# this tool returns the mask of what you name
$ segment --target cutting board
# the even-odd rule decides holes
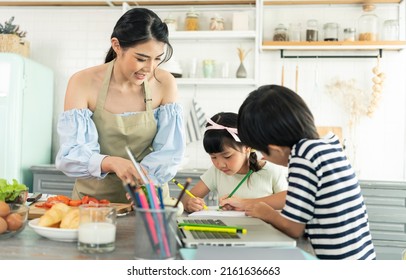
[[[29,210],[28,218],[29,220],[41,217],[46,211],[48,209],[36,207],[35,205],[37,204],[41,204],[44,202],[36,202],[36,203],[29,206],[30,209]],[[118,214],[132,211],[132,207],[131,204],[111,203],[110,204],[110,205],[115,206]]]

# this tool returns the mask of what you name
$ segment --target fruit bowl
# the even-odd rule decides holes
[[[29,207],[24,204],[14,203],[5,203],[0,200],[0,210],[2,214],[2,217],[0,217],[0,240],[9,238],[14,236],[18,234],[23,231],[27,223],[28,217]],[[9,206],[9,213],[5,215],[5,205]]]

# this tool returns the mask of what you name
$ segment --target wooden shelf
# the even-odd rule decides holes
[[[170,39],[213,39],[217,40],[222,39],[226,40],[229,39],[255,39],[256,35],[256,31],[174,31],[176,32],[171,32],[169,36]]]
[[[118,7],[125,3],[132,5],[136,4],[142,6],[150,6],[159,5],[163,6],[172,5],[195,5],[193,6],[202,5],[229,5],[233,4],[238,5],[246,4],[255,5],[256,0],[210,0],[212,1],[198,0],[191,1],[185,0],[170,1],[160,0],[148,0],[126,1],[112,1],[104,0],[106,1],[94,0],[82,0],[84,1],[76,0],[69,1],[63,0],[42,0],[21,0],[19,1],[1,1],[0,6],[107,6]]]
[[[256,81],[254,79],[248,78],[195,78],[176,78],[177,84],[180,85],[203,85],[207,86],[212,85],[225,85],[230,86],[235,85],[233,86],[248,85],[256,85]]]
[[[264,41],[262,45],[262,50],[310,50],[308,51],[317,50],[380,50],[401,50],[406,48],[406,41],[351,41],[331,41],[309,42],[295,42],[273,41]]]
[[[291,1],[289,0],[265,0],[264,3],[265,6],[272,5],[305,5],[326,4],[365,4],[366,0],[312,0],[295,0]],[[394,4],[403,2],[403,0],[368,0],[368,3],[375,4]]]

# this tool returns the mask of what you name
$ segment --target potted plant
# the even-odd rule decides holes
[[[24,56],[28,56],[29,52],[29,43],[24,39],[26,35],[26,31],[21,31],[19,25],[13,24],[14,16],[13,16],[3,24],[0,24],[0,52],[9,52],[16,53],[20,54]]]

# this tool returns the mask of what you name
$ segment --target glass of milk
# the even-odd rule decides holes
[[[78,250],[84,253],[101,253],[110,252],[115,249],[116,229],[116,211],[115,207],[108,205],[94,204],[79,205],[80,221],[78,231]]]

